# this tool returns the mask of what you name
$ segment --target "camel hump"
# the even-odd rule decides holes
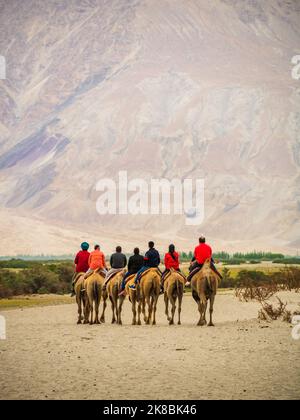
[[[174,274],[177,276],[173,277],[176,279],[176,283],[178,281],[184,284],[187,280],[183,273],[180,271],[178,271],[172,267],[165,277],[165,281],[166,280],[170,277],[170,275]]]
[[[105,274],[106,275],[102,268],[98,268],[93,272],[97,274],[98,274],[102,277],[105,278]]]
[[[187,280],[186,276],[181,272],[177,272],[176,270],[176,273],[180,276],[181,280],[185,284]]]
[[[92,269],[91,271],[90,271],[86,273],[85,272],[84,279],[86,279],[91,276],[94,272]]]
[[[86,273],[82,272],[78,272],[80,273],[75,273],[73,276],[73,280],[72,278],[73,283],[76,283],[79,279],[79,278]]]
[[[126,280],[127,283],[135,278],[136,274],[136,273],[129,275]]]
[[[111,269],[111,270],[107,272],[106,276],[106,280],[107,282],[112,279],[116,277],[118,274],[122,274],[124,276],[125,272],[126,274],[126,270],[125,268],[123,269]]]
[[[210,273],[211,269],[211,259],[206,259],[206,260],[201,270],[201,272],[207,275],[209,271]]]
[[[178,274],[176,275],[181,276],[186,282],[186,278],[185,276],[182,272],[177,270],[173,267],[170,268],[170,273],[173,274]]]
[[[156,268],[152,268],[150,267],[143,272],[142,273],[140,277],[141,278],[142,278],[147,274],[154,270],[156,270]]]

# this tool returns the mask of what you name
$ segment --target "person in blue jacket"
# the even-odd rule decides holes
[[[160,263],[160,257],[159,253],[154,247],[154,243],[155,242],[151,241],[148,244],[149,248],[144,257],[144,264],[142,268],[138,271],[136,275],[134,284],[128,287],[135,289],[136,286],[140,279],[143,272],[150,268],[158,268],[158,267]]]

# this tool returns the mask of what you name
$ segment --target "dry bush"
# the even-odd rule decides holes
[[[293,316],[298,314],[298,311],[292,312],[286,309],[287,304],[282,302],[277,296],[278,305],[276,307],[267,301],[279,291],[284,291],[282,290],[300,292],[300,269],[293,267],[287,267],[279,272],[268,275],[262,272],[249,271],[244,270],[239,273],[235,291],[235,295],[242,301],[256,300],[260,303],[262,307],[258,314],[258,318],[261,320],[266,321],[276,320],[280,318],[284,321],[291,322]]]
[[[285,290],[299,292],[300,290],[300,271],[298,268],[294,267],[287,267],[283,269],[280,272],[273,275],[274,277],[276,274],[276,281],[280,289],[281,290]]]
[[[296,311],[292,312],[291,311],[286,309],[287,303],[284,304],[277,296],[278,302],[278,307],[274,307],[270,304],[266,302],[262,303],[262,308],[259,312],[258,315],[258,319],[262,321],[267,321],[276,320],[281,318],[283,322],[291,323],[292,321],[293,316],[300,315],[300,311]]]
[[[299,268],[291,267],[287,267],[277,272],[268,275],[262,272],[243,270],[238,274],[235,292],[236,296],[241,300],[245,301],[256,300],[260,302],[267,300],[279,291],[285,290],[299,292],[300,290],[300,272]]]
[[[290,312],[286,310],[287,303],[283,303],[280,298],[276,297],[278,301],[278,305],[277,307],[267,302],[260,302],[262,306],[262,308],[259,312],[257,317],[261,320],[269,321],[270,320],[276,320],[283,316],[283,318],[287,317]]]
[[[286,310],[283,315],[282,318],[283,321],[289,323],[293,322],[292,321],[292,319],[293,315],[291,311]]]
[[[248,301],[252,300],[256,300],[260,302],[266,301],[267,300],[273,296],[278,290],[278,289],[275,285],[271,285],[265,284],[257,286],[250,284],[242,288],[237,288],[235,291],[236,295],[240,300],[248,302]]]
[[[278,285],[274,280],[272,276],[269,276],[262,272],[254,271],[243,270],[238,274],[237,281],[235,291],[235,295],[241,300],[247,302],[251,300],[256,300],[260,302],[264,301],[268,299],[274,295],[278,290]]]

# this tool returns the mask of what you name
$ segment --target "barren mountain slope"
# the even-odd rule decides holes
[[[7,58],[7,80],[0,81],[0,199],[2,220],[0,253],[33,252],[52,252],[56,242],[60,252],[67,252],[74,247],[85,233],[87,238],[105,241],[109,251],[118,240],[130,246],[151,236],[163,247],[171,240],[190,250],[199,232],[205,232],[214,246],[231,250],[261,248],[294,252],[300,245],[300,193],[299,189],[300,141],[300,81],[291,78],[291,57],[299,52],[300,38],[300,5],[298,1],[216,0],[212,1],[180,0],[94,0],[78,1],[1,0],[0,5],[0,53]],[[205,219],[201,226],[186,227],[184,216],[98,216],[95,203],[99,195],[95,188],[97,181],[104,177],[117,179],[118,170],[128,170],[128,178],[203,178],[205,182]]]

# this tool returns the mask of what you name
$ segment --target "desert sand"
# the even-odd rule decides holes
[[[131,308],[129,302],[125,301],[123,315],[123,326],[110,325],[111,311],[109,306],[106,313],[106,323],[101,325],[76,325],[76,304],[0,311],[7,321],[7,339],[0,342],[0,375],[1,399],[204,399],[300,399],[300,340],[294,340],[291,335],[292,325],[283,322],[261,323],[256,319],[259,304],[240,302],[229,292],[217,295],[215,307],[215,327],[197,327],[198,314],[196,305],[188,293],[183,299],[182,325],[169,326],[164,314],[162,297],[159,301],[157,326],[131,326]],[[300,294],[286,293],[282,296],[292,310],[300,303]]]

